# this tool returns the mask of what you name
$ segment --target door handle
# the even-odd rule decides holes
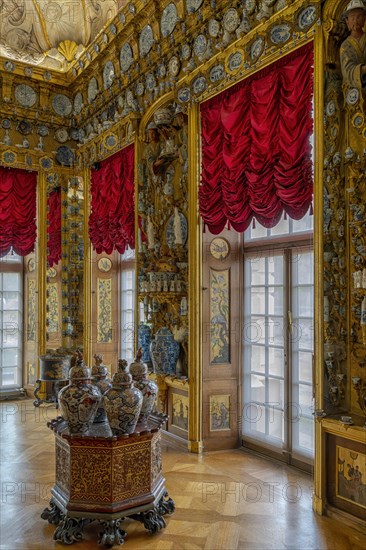
[[[289,331],[292,336],[293,330],[293,325],[292,312],[290,311],[288,311],[288,319]]]

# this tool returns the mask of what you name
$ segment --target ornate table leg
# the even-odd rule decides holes
[[[65,544],[71,544],[74,542],[82,540],[82,531],[85,524],[90,522],[90,520],[79,518],[72,518],[65,516],[57,527],[53,537],[55,541],[59,541]]]
[[[103,521],[101,522],[105,530],[99,534],[98,543],[110,548],[115,545],[124,543],[124,539],[127,534],[124,530],[120,529],[120,525],[123,519],[119,519],[117,520]]]
[[[153,509],[139,514],[135,514],[130,516],[131,518],[143,523],[145,528],[152,534],[153,534],[166,527],[166,523],[162,515],[174,513],[175,508],[175,504],[173,500],[168,496],[168,492],[166,490],[162,496],[158,503],[155,505]]]
[[[59,385],[59,381],[57,380],[55,380],[53,390],[54,394],[53,399],[54,397],[55,407],[57,410],[58,408],[58,399]]]
[[[142,522],[145,528],[152,534],[154,534],[166,526],[165,520],[159,512],[157,505],[151,510],[137,514],[135,514],[130,516],[131,518],[136,520]]]
[[[42,381],[38,379],[36,382],[37,386],[34,391],[34,395],[36,399],[35,400],[33,403],[34,406],[38,407],[42,401],[39,397],[38,394],[38,393],[41,388]]]
[[[51,498],[50,504],[50,508],[45,508],[41,514],[41,518],[47,520],[51,524],[58,525],[59,523],[63,518],[63,514],[56,505]]]
[[[162,496],[157,505],[157,509],[160,514],[162,515],[169,514],[169,515],[173,513],[175,509],[175,504],[173,500],[168,496],[168,492],[166,491],[165,491]]]

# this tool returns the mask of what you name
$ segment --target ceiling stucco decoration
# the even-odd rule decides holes
[[[106,23],[114,18],[122,7],[126,4],[128,0],[0,0],[0,55],[12,59],[61,71],[67,70],[68,63],[79,57],[83,51],[93,40]]]

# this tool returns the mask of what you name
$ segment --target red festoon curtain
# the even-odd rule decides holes
[[[199,209],[204,222],[212,233],[219,234],[227,224],[240,232],[245,231],[254,216],[264,227],[272,227],[277,224],[284,210],[292,218],[300,220],[308,210],[312,200],[313,182],[310,138],[312,131],[313,45],[309,44],[201,105],[202,133],[202,177],[199,193]]]
[[[12,169],[0,167],[0,256],[5,256],[13,248],[16,254],[24,256],[32,252],[34,249],[37,231],[36,224],[36,204],[37,174],[34,172],[28,172],[24,170],[11,168]]]
[[[48,266],[51,267],[58,264],[58,263],[61,258],[61,188],[57,188],[50,193],[48,199],[48,212],[47,216],[48,226],[47,234],[48,238],[47,243],[47,258]]]
[[[130,145],[101,163],[99,169],[92,171],[91,180],[91,212],[89,220],[89,234],[93,247],[97,253],[105,252],[110,255],[115,248],[122,255],[127,247],[134,248],[134,146]]]

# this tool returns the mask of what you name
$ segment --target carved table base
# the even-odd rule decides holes
[[[151,509],[136,513],[132,510],[127,510],[117,519],[103,519],[101,514],[96,514],[98,517],[81,518],[70,516],[69,513],[64,514],[57,506],[52,498],[50,502],[50,508],[45,508],[40,517],[46,520],[51,524],[58,525],[54,534],[54,540],[70,545],[74,542],[81,541],[83,528],[87,525],[96,520],[100,522],[104,530],[100,532],[98,542],[107,547],[111,547],[118,544],[123,544],[127,533],[120,527],[123,520],[128,517],[141,522],[148,531],[153,534],[166,527],[164,515],[173,513],[175,509],[174,501],[169,497],[167,492],[164,488],[163,494],[159,500]],[[94,516],[94,514],[89,514],[89,516]]]
[[[99,521],[103,529],[99,535],[99,543],[107,547],[123,543],[127,533],[121,528],[123,519],[130,518],[141,522],[148,531],[153,534],[164,528],[166,524],[163,515],[174,513],[175,505],[165,489],[161,469],[160,443],[161,427],[166,419],[166,415],[157,415],[148,421],[147,425],[138,425],[134,434],[121,436],[113,435],[107,423],[100,425],[93,425],[88,434],[70,434],[65,421],[60,417],[47,425],[55,432],[56,448],[56,483],[51,491],[52,495],[49,508],[43,510],[41,517],[57,527],[54,534],[54,539],[68,545],[81,540],[84,527],[94,521]],[[99,485],[101,478],[104,482]]]

